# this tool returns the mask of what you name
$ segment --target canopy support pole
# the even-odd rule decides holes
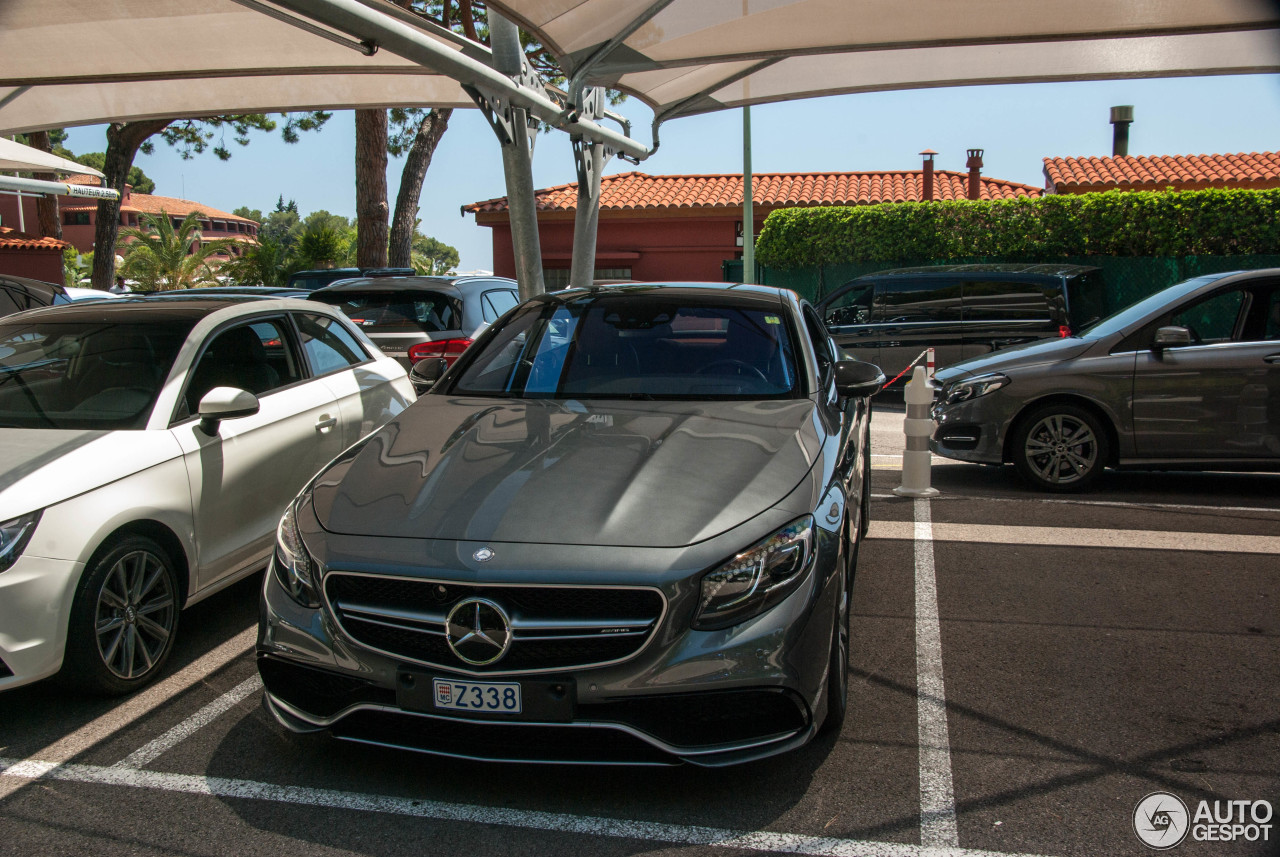
[[[577,175],[577,202],[575,214],[575,225],[570,275],[570,288],[590,288],[594,283],[602,173],[607,162],[616,152],[602,143],[589,141],[578,135],[572,135],[571,139]],[[584,90],[580,97],[583,103],[578,107],[585,119],[595,120],[605,114],[605,89],[597,87]]]
[[[504,99],[487,96],[481,91],[468,87],[468,91],[485,113],[498,137],[502,155],[512,237],[516,276],[520,299],[526,300],[545,292],[532,169],[532,155],[537,129],[529,124],[529,111]],[[529,65],[520,43],[518,29],[514,23],[489,9],[488,17],[495,70],[508,76],[519,85],[534,88],[542,84],[537,75]]]

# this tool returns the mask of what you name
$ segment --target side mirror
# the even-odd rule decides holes
[[[1155,333],[1151,349],[1158,352],[1168,348],[1188,346],[1193,344],[1191,333],[1188,328],[1179,326],[1168,326],[1158,328]]]
[[[869,397],[879,392],[886,382],[886,377],[877,365],[855,360],[843,360],[835,363],[835,384],[838,395],[845,398]]]
[[[204,433],[211,436],[216,434],[221,420],[248,416],[258,413],[260,406],[258,398],[254,394],[242,389],[224,386],[211,389],[201,400],[198,407],[198,415],[201,419],[200,428]]]
[[[449,364],[445,358],[437,357],[431,357],[417,361],[412,367],[409,373],[409,379],[417,395],[421,396],[431,389],[448,368]]]

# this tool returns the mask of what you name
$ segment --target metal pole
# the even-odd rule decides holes
[[[750,106],[744,106],[743,113],[743,281],[747,283],[755,283],[756,279],[754,248],[754,218],[752,176]]]
[[[532,153],[527,110],[517,107],[511,111],[510,139],[501,142],[501,146],[516,273],[520,299],[526,300],[545,292],[532,169]],[[525,61],[517,26],[490,9],[488,18],[495,69],[505,75],[514,77],[523,74]]]
[[[574,147],[580,166],[578,173],[577,203],[570,277],[570,288],[590,288],[594,282],[594,276],[602,174],[605,156],[603,143],[592,143],[575,138]]]

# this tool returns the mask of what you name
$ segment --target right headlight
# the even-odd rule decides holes
[[[1010,383],[1010,379],[1005,375],[997,373],[992,373],[956,382],[947,390],[945,404],[952,404],[983,396],[995,391]]]
[[[776,605],[799,586],[811,565],[813,554],[813,516],[805,515],[703,576],[699,604],[692,623],[694,630],[715,630],[745,621]]]
[[[42,510],[38,510],[0,523],[0,573],[11,567],[21,555],[28,543],[40,519]]]
[[[280,584],[296,602],[305,607],[316,608],[319,604],[315,573],[315,562],[307,549],[297,525],[297,510],[302,503],[310,501],[310,492],[304,492],[288,506],[278,526],[274,563],[275,574]]]

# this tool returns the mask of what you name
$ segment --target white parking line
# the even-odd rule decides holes
[[[1206,505],[1200,504],[1174,504],[1137,501],[1128,502],[1057,498],[1001,497],[944,494],[931,499],[935,501],[957,500],[962,501],[972,501],[1030,503],[1110,507],[1134,509],[1155,509],[1173,511],[1193,511],[1250,512],[1280,514],[1280,508]],[[872,493],[872,499],[884,499],[901,500],[899,496],[892,493]]]
[[[824,857],[1036,857],[950,847],[933,847],[763,831],[756,832],[706,827],[451,803],[324,789],[278,785],[248,780],[155,772],[135,768],[105,767],[24,760],[20,762],[0,758],[0,781],[7,777],[35,778],[43,776],[61,781],[149,789],[167,792],[252,800],[335,809],[383,813],[442,821],[496,825],[521,829],[675,844],[719,847],[758,852],[796,853]]]
[[[198,731],[250,695],[262,689],[261,677],[256,674],[201,709],[196,713],[164,734],[140,748],[116,764],[116,767],[141,768]]]
[[[917,498],[914,502],[915,591],[920,811],[921,817],[921,846],[928,848],[959,848],[947,719],[934,559],[933,530],[929,500]]]
[[[1018,526],[942,523],[933,525],[932,537],[935,541],[1016,545],[1061,546],[1080,548],[1107,548],[1280,555],[1280,537],[1214,533],[1193,533],[1174,531]],[[918,527],[909,522],[891,521],[872,521],[868,534],[869,538],[905,540],[918,539]]]
[[[255,625],[222,644],[178,672],[134,696],[115,708],[29,757],[29,761],[40,760],[39,765],[58,765],[99,743],[205,678],[249,649],[256,639],[257,629]],[[6,771],[7,780],[0,780],[0,800],[26,785],[20,774]]]

